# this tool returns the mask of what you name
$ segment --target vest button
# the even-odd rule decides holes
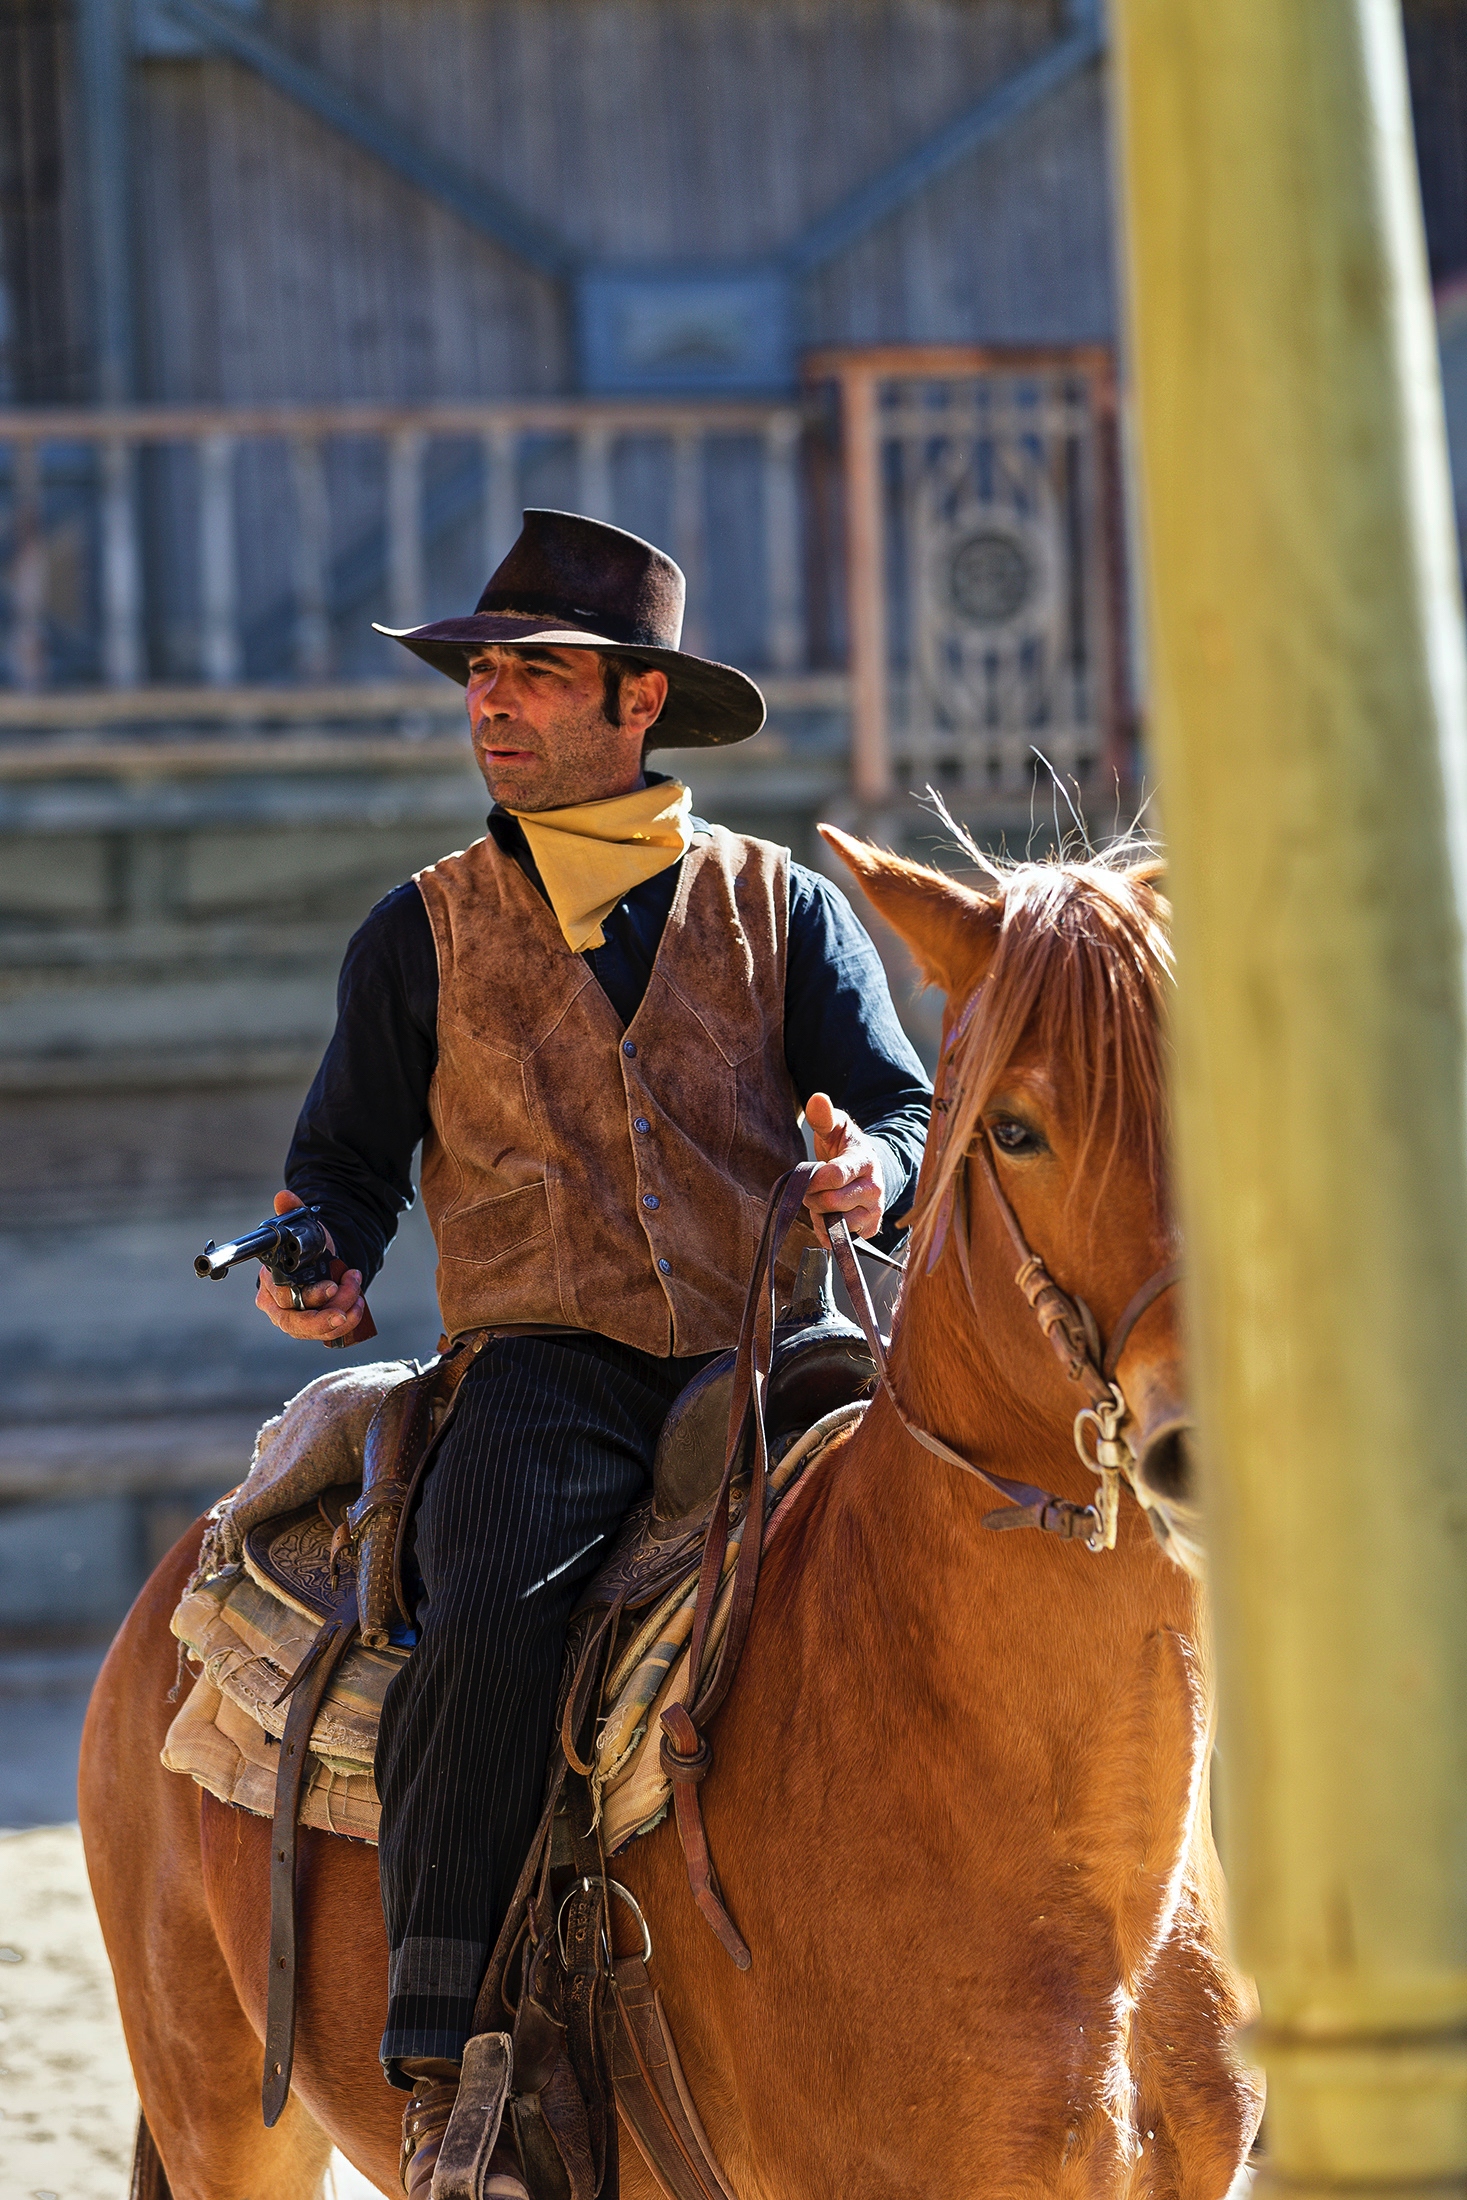
[[[647,1118],[639,1116],[635,1118],[633,1126],[635,1131],[640,1134],[649,1134],[651,1126]]]
[[[623,1054],[629,1058],[636,1057],[638,1050],[636,1044],[629,1040],[624,1040],[622,1048]]]
[[[661,1205],[658,1195],[651,1193],[642,1196],[643,1207],[649,1209],[656,1209]]]
[[[664,1257],[658,1259],[658,1267],[660,1272],[665,1275],[671,1273],[671,1264],[669,1260]]]

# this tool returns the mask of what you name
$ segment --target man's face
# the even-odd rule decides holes
[[[537,811],[620,795],[644,784],[641,761],[644,738],[666,695],[666,676],[652,669],[622,682],[621,726],[612,726],[605,716],[602,660],[594,650],[575,648],[505,648],[489,646],[471,656],[466,698],[475,756],[493,799],[512,809]]]

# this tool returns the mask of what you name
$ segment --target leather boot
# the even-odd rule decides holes
[[[412,2094],[404,2114],[400,2173],[407,2200],[430,2200],[433,2176],[442,2143],[457,2096],[460,2066],[447,2060],[403,2060],[402,2072],[414,2081]],[[482,2200],[530,2200],[512,2144],[504,2136],[496,2146],[483,2178]]]

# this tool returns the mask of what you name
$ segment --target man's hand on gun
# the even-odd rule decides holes
[[[349,1269],[338,1282],[323,1281],[301,1292],[306,1311],[295,1311],[289,1286],[273,1284],[268,1268],[260,1267],[256,1305],[281,1332],[298,1339],[328,1344],[344,1341],[357,1326],[365,1309],[361,1272]],[[273,1200],[275,1214],[285,1214],[305,1205],[299,1197],[288,1190],[278,1191]],[[334,1257],[336,1247],[327,1232],[327,1242]]]
[[[886,1199],[878,1147],[843,1110],[836,1109],[827,1093],[812,1094],[803,1111],[813,1139],[816,1159],[823,1164],[812,1179],[805,1203],[820,1244],[829,1246],[824,1216],[842,1214],[853,1236],[872,1238],[880,1228]]]

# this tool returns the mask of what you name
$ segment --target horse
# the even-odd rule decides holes
[[[693,1906],[675,1825],[665,1821],[615,1863],[649,1925],[658,1984],[703,2126],[737,2200],[930,2200],[938,2194],[1222,2200],[1249,2152],[1262,2102],[1232,2036],[1254,2013],[1249,1985],[1230,1967],[1208,1802],[1212,1700],[1176,1290],[1164,1288],[1177,1247],[1165,1169],[1164,1016],[1171,969],[1158,865],[1126,855],[1005,865],[973,885],[822,828],[946,1002],[939,1081],[884,1387],[854,1431],[824,1454],[768,1547],[736,1685],[711,1727],[715,1764],[700,1793],[723,1897],[754,1959],[741,1973]],[[366,1847],[301,1829],[299,2012],[293,2095],[273,2131],[260,2122],[271,1829],[159,1767],[175,1653],[167,1622],[199,1547],[195,1527],[157,1569],[114,1643],[88,1709],[79,1800],[88,1862],[142,2104],[134,2196],[152,2200],[314,2200],[333,2144],[386,2194],[396,2187],[401,2103],[376,2063],[388,1982],[375,1859]],[[1076,1456],[1077,1388],[1014,1281],[1014,1232],[1085,1307],[1098,1345],[1127,1325],[1118,1368],[1127,1477],[1110,1547],[987,1526],[1007,1509],[962,1465],[1043,1485],[1073,1517],[1096,1500],[1094,1429]],[[623,2132],[621,2183],[628,2200],[650,2200],[659,2187]]]

